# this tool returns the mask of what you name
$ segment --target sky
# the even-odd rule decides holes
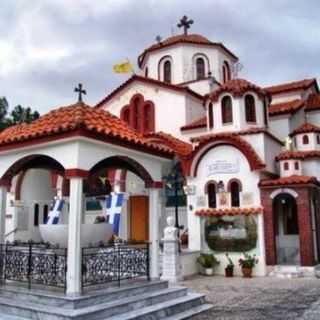
[[[194,20],[190,33],[197,33],[205,36],[213,41],[221,42],[239,57],[243,68],[238,76],[262,85],[267,85],[313,77],[319,78],[320,72],[320,39],[319,0],[185,0],[1,0],[0,9],[0,96],[6,96],[12,109],[16,105],[29,106],[37,110],[42,114],[56,107],[73,103],[78,98],[73,89],[80,81],[88,92],[84,102],[94,105],[115,88],[127,79],[127,75],[114,74],[111,69],[113,65],[127,59],[135,63],[138,55],[147,47],[153,44],[157,35],[165,38],[182,32],[176,26],[182,16],[186,15]]]

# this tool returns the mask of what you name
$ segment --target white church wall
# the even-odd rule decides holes
[[[317,110],[315,111],[308,112],[306,113],[307,121],[317,126],[320,126],[320,110]]]
[[[279,168],[280,166],[280,176],[283,177],[287,177],[293,175],[301,175],[303,174],[301,162],[300,160],[292,159],[288,160],[284,160],[280,161]]]
[[[314,133],[305,133],[301,134],[298,134],[295,136],[296,146],[299,151],[307,151],[314,150],[318,149],[318,145],[316,139],[316,134]],[[306,136],[308,137],[308,143],[306,144],[303,143],[303,137]]]
[[[193,81],[184,85],[185,86],[189,87],[190,89],[202,95],[204,95],[214,90],[211,84],[212,79],[202,79],[204,80]],[[216,86],[214,87],[216,88],[218,87]]]
[[[289,123],[290,133],[297,128],[302,125],[305,121],[305,115],[304,110],[303,108],[299,110],[293,115],[289,118]]]
[[[304,160],[302,164],[303,168],[303,174],[307,176],[314,176],[320,179],[320,161],[316,159],[307,159],[309,160]]]
[[[277,137],[282,141],[284,141],[286,137],[290,134],[290,123],[289,116],[287,115],[282,116],[270,117],[269,119],[269,123],[270,131]]]
[[[199,119],[203,117],[205,117],[206,113],[205,109],[199,101],[191,97],[186,97],[186,124],[188,124]]]
[[[289,92],[276,94],[272,95],[272,104],[283,103],[283,102],[292,101],[297,99],[301,99],[303,91],[301,91],[297,90],[299,91],[295,91]]]
[[[190,139],[196,137],[203,135],[208,133],[208,131],[206,127],[202,128],[190,130],[187,130],[181,131],[182,139],[183,140],[187,142],[190,142]]]

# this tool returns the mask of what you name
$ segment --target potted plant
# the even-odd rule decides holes
[[[200,272],[205,275],[213,275],[214,273],[214,267],[220,263],[217,259],[213,254],[209,254],[201,253],[199,257],[197,258],[197,262],[200,266]]]
[[[233,261],[232,260],[228,254],[227,252],[226,254],[225,254],[228,261],[228,263],[226,267],[225,268],[225,277],[233,277],[234,265]]]
[[[241,267],[242,273],[244,278],[251,278],[252,276],[252,270],[258,262],[258,258],[257,260],[255,253],[254,255],[247,254],[249,253],[244,253],[244,258],[240,258],[239,260],[239,264]]]

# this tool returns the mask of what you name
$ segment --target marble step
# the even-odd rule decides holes
[[[175,317],[175,316],[187,310],[198,307],[204,304],[204,295],[196,293],[189,293],[185,296],[172,300],[160,303],[137,310],[105,319],[106,320],[146,320],[165,319],[169,317],[172,319],[179,319]]]
[[[214,307],[210,304],[202,304],[202,305],[194,307],[185,311],[179,313],[172,316],[166,317],[162,319],[164,320],[180,320],[191,319],[196,316],[204,312],[208,311]]]
[[[6,298],[0,298],[0,314],[6,314],[16,316],[25,317],[28,319],[39,319],[43,320],[47,319],[54,320],[67,320],[71,319],[82,320],[93,320],[104,319],[115,316],[116,317],[122,313],[129,313],[141,308],[155,304],[168,301],[172,301],[178,298],[186,296],[187,292],[187,288],[177,287],[160,290],[130,297],[122,298],[115,301],[102,303],[77,309],[66,309],[50,306],[46,306],[42,304],[28,303],[25,302],[21,304],[19,300],[15,300]]]
[[[37,290],[36,289],[28,290],[27,288],[7,285],[0,288],[0,297],[18,300],[22,303],[33,303],[68,309],[77,309],[102,303],[117,300],[150,292],[154,292],[160,290],[168,288],[168,282],[164,281],[149,281],[147,282],[130,284],[122,287],[111,287],[94,291],[92,290],[78,297],[69,297],[60,292],[52,292]]]

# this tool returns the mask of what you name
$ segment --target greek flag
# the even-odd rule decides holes
[[[56,199],[52,202],[46,223],[47,224],[58,224],[59,220],[59,217],[62,210],[63,209],[64,201],[63,199]]]
[[[118,236],[119,235],[120,221],[120,216],[123,203],[124,199],[124,194],[122,193],[111,193],[110,195],[106,197],[106,222],[113,225],[113,233]]]

